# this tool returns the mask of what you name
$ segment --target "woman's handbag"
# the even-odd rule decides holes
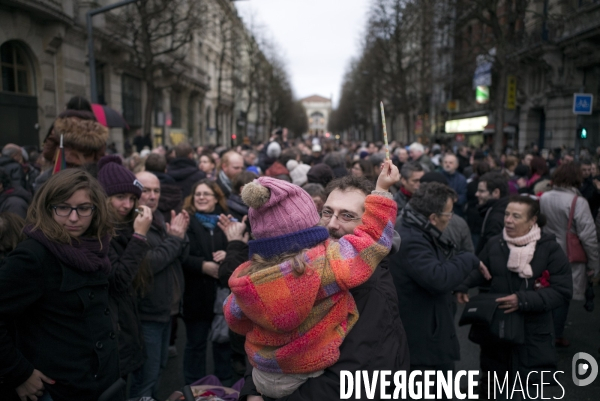
[[[486,293],[472,297],[465,306],[459,322],[459,326],[472,324],[471,332],[468,337],[474,342],[479,344],[490,340],[489,338],[513,344],[521,345],[525,343],[524,322],[523,315],[517,311],[506,314],[504,310],[498,308],[499,304],[495,300],[512,294]],[[512,292],[509,273],[507,277],[509,288]]]
[[[568,223],[566,241],[567,251],[567,255],[570,263],[587,263],[587,256],[583,247],[577,234],[571,232],[572,223],[576,206],[576,203],[578,196],[574,196],[571,206]]]
[[[230,289],[223,287],[218,287],[216,297],[214,304],[214,311],[215,315],[212,322],[211,327],[210,335],[209,337],[210,341],[218,343],[225,343],[229,341],[229,328],[224,317],[223,309],[223,305],[227,297],[230,293]]]

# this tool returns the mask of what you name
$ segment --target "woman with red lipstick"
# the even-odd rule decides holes
[[[110,220],[104,192],[98,181],[85,171],[75,168],[62,171],[52,176],[36,193],[28,212],[24,232],[28,238],[19,244],[0,264],[0,384],[0,400],[52,400],[56,401],[97,400],[103,392],[119,379],[118,344],[109,306],[109,279],[112,268],[109,258],[109,244],[114,231]]]
[[[145,257],[149,248],[146,236],[152,222],[152,210],[146,206],[137,206],[143,188],[134,175],[122,165],[121,159],[117,156],[110,155],[102,158],[98,164],[98,179],[108,197],[107,201],[108,209],[114,221],[116,232],[110,243],[109,257],[112,265],[109,288],[111,309],[114,314],[113,319],[118,319],[118,329],[117,336],[119,344],[119,356],[121,376],[125,378],[130,373],[141,367],[145,360],[145,353],[136,302],[136,297],[132,288],[132,284]]]

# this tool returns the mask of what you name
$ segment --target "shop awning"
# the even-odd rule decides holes
[[[445,132],[450,134],[461,133],[471,133],[482,132],[487,125],[488,127],[489,120],[488,116],[480,116],[478,117],[474,117],[461,119],[451,120],[446,121],[445,126]]]

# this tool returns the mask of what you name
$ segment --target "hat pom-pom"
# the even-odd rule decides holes
[[[257,209],[263,206],[270,198],[270,190],[266,187],[262,186],[258,181],[254,181],[245,185],[241,194],[242,199],[246,205],[252,208]]]

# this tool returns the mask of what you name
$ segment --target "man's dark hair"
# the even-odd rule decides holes
[[[547,175],[549,171],[546,161],[541,157],[539,156],[534,156],[531,161],[530,163],[531,173],[534,174],[538,174],[541,176]]]
[[[152,153],[146,158],[145,165],[145,170],[151,172],[157,172],[164,173],[167,165],[166,159],[163,155]]]
[[[448,186],[437,182],[422,183],[419,189],[415,192],[409,202],[410,206],[417,212],[428,218],[432,214],[442,214],[449,198],[450,199],[454,200],[457,196],[456,192]]]
[[[592,164],[591,160],[587,159],[583,159],[580,161],[580,165],[592,165]]]
[[[498,189],[500,193],[500,198],[506,197],[508,194],[508,183],[506,178],[503,174],[495,172],[490,172],[485,174],[479,178],[479,182],[485,182],[487,189],[491,194],[495,189]]]
[[[349,175],[336,179],[330,182],[325,189],[326,198],[329,197],[330,193],[335,190],[345,191],[354,189],[362,192],[366,195],[369,195],[375,188],[374,183],[365,177],[355,177],[351,175]]]
[[[232,190],[236,195],[240,195],[241,191],[241,187],[253,181],[259,177],[255,173],[248,171],[243,171],[237,175],[234,179],[232,183]]]
[[[306,183],[302,188],[312,197],[320,197],[324,202],[326,199],[325,190],[323,186],[321,184],[313,183]]]
[[[68,110],[72,110],[87,111],[92,112],[92,108],[90,102],[85,98],[81,96],[75,96],[71,98],[70,98],[67,104],[66,103],[66,107]]]
[[[174,149],[176,158],[185,158],[189,157],[190,154],[193,153],[193,149],[191,145],[187,142],[183,142],[177,145],[176,145]]]
[[[370,155],[368,161],[372,164],[374,168],[377,167],[378,167],[384,162],[384,158],[382,155],[376,154]]]
[[[418,162],[416,161],[412,161],[410,162],[404,163],[404,164],[401,169],[400,173],[402,178],[407,179],[411,178],[414,172],[424,172],[423,166]]]

